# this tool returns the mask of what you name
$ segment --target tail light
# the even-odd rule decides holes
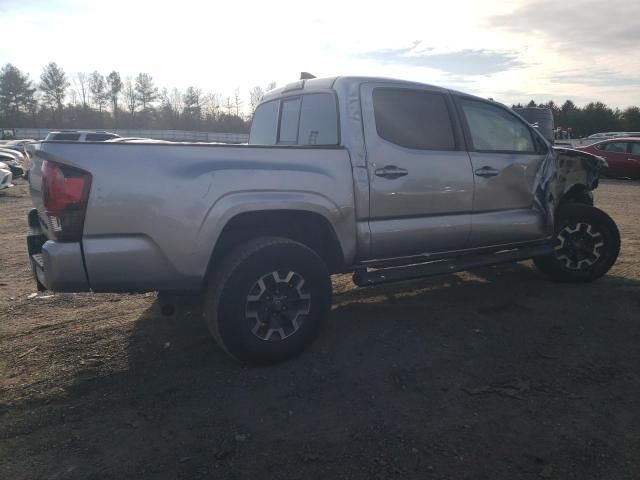
[[[42,161],[42,182],[41,189],[45,213],[52,233],[55,239],[62,241],[75,241],[81,239],[89,192],[92,178],[88,172],[75,168],[49,161]]]

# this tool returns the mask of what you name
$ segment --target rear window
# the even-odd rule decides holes
[[[377,132],[380,137],[392,143],[407,148],[425,150],[455,150],[455,141],[451,121],[445,98],[441,94],[403,89],[378,88],[373,91],[373,104]]]
[[[253,117],[249,143],[253,144],[272,145],[279,143],[289,145],[321,146],[338,145],[338,119],[337,104],[334,95],[329,93],[315,93],[264,103],[258,107]],[[279,120],[279,134],[277,133]],[[278,120],[278,107],[280,111]]]
[[[80,134],[74,133],[57,133],[59,134],[54,134],[52,140],[67,141],[78,141],[80,137]]]

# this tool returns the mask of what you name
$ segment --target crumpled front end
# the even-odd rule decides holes
[[[601,170],[607,166],[606,161],[601,157],[582,151],[567,148],[553,147],[541,165],[536,177],[534,201],[537,208],[544,212],[547,224],[547,230],[551,235],[554,230],[555,210],[565,199],[575,196],[574,200],[592,198],[591,193],[598,185]]]

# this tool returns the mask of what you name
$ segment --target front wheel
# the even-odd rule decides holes
[[[296,355],[306,348],[317,336],[323,318],[328,314],[331,304],[331,282],[325,263],[313,250],[298,242],[278,237],[261,237],[246,242],[227,255],[207,282],[204,292],[204,317],[210,331],[221,347],[238,360],[252,364],[266,364],[285,360]]]
[[[569,204],[559,208],[556,213],[556,235],[554,241],[554,253],[548,256],[535,258],[534,262],[538,269],[556,281],[567,282],[587,282],[592,281],[606,274],[616,261],[620,248],[620,234],[614,221],[604,212],[594,207],[580,204]]]

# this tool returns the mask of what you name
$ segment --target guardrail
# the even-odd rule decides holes
[[[106,131],[117,134],[123,137],[139,137],[163,140],[177,141],[198,142],[244,143],[248,142],[248,134],[242,133],[210,132],[189,131],[175,130],[131,129],[104,129]],[[38,140],[44,139],[48,133],[58,129],[17,128],[15,129],[2,129],[5,131],[12,130],[15,139],[22,139],[26,138]]]

